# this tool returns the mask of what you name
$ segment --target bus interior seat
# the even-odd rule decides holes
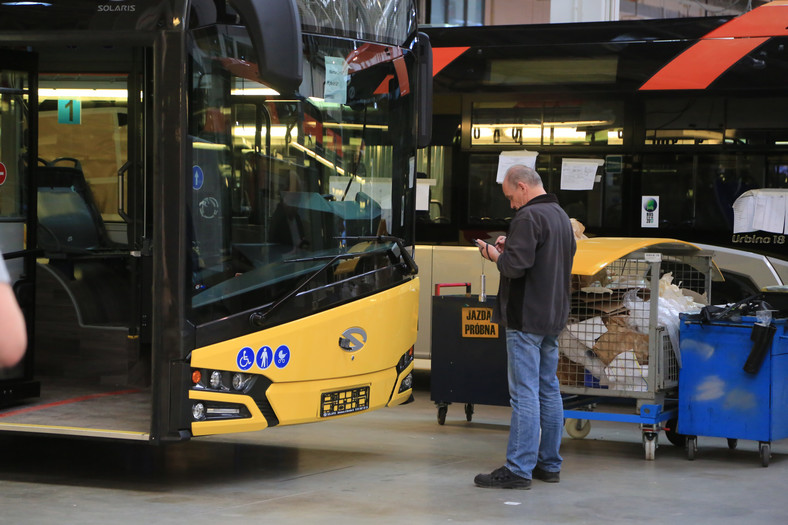
[[[330,208],[338,220],[342,223],[344,231],[347,236],[373,236],[377,234],[382,216],[382,209],[379,203],[373,199],[370,195],[362,191],[358,191],[352,201],[335,201],[329,202]]]
[[[93,250],[116,250],[122,246],[111,241],[79,162],[70,158],[56,160],[36,168],[38,208],[38,245],[47,252],[58,253],[82,253]],[[63,160],[74,161],[74,166],[58,165]]]
[[[328,203],[321,194],[314,192],[298,192],[282,191],[271,219],[271,232],[273,241],[297,249],[312,251],[317,251],[331,248],[336,242],[336,229],[333,212]]]
[[[63,158],[37,166],[35,174],[37,182],[38,216],[38,245],[49,259],[48,269],[58,272],[62,284],[67,287],[75,307],[86,325],[110,325],[127,324],[129,317],[128,300],[130,296],[129,271],[127,265],[128,249],[122,251],[123,245],[113,242],[110,238],[78,160],[69,158]],[[72,161],[74,166],[62,165],[61,161]]]

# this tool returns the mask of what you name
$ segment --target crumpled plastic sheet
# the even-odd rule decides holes
[[[610,389],[644,392],[647,390],[648,365],[640,365],[634,352],[630,351],[625,351],[618,355],[605,369],[605,374],[609,382]]]
[[[673,347],[677,352],[679,345],[680,313],[698,313],[703,306],[682,293],[680,288],[672,283],[673,277],[670,272],[663,275],[659,283],[658,316],[658,325],[665,327]],[[648,334],[650,305],[650,300],[642,300],[637,295],[637,290],[633,289],[624,294],[623,304],[629,311],[629,321],[631,326],[641,333]]]

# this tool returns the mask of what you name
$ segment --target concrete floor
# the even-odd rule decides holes
[[[697,459],[689,462],[683,449],[670,445],[661,433],[655,461],[646,461],[636,424],[593,422],[589,437],[577,441],[565,435],[562,447],[564,466],[560,485],[535,482],[530,491],[480,489],[473,486],[473,475],[500,467],[504,458],[510,409],[478,405],[472,422],[466,422],[462,405],[450,405],[445,426],[439,426],[424,378],[413,404],[318,424],[277,428],[257,433],[199,439],[162,448],[127,443],[6,435],[0,438],[0,524],[239,524],[260,523],[381,524],[461,523],[642,524],[788,524],[788,439],[773,443],[770,467],[761,467],[756,442],[740,441],[737,450],[729,450],[724,439],[699,437]]]

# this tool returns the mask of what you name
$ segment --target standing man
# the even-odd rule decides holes
[[[23,315],[20,309],[10,283],[10,277],[3,258],[2,252],[0,252],[0,369],[14,366],[21,360],[25,352],[27,344],[27,337],[26,326]]]
[[[563,427],[563,406],[557,377],[558,351],[558,336],[567,322],[570,306],[570,276],[576,245],[570,220],[559,204],[555,195],[546,193],[541,178],[535,170],[522,165],[514,165],[507,170],[502,186],[503,192],[516,212],[509,226],[508,235],[499,237],[493,245],[479,241],[479,248],[482,256],[496,263],[500,273],[500,286],[492,320],[505,328],[508,359],[508,380],[512,411],[510,431],[505,465],[488,474],[478,474],[473,481],[478,487],[530,489],[532,478],[554,483],[559,482],[562,459],[559,453]]]

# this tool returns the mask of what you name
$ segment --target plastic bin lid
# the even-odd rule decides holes
[[[653,252],[664,252],[679,253],[687,255],[695,255],[702,251],[699,247],[684,241],[666,238],[600,237],[581,239],[577,241],[577,250],[573,262],[572,274],[587,276],[592,276],[612,262],[639,250],[646,249]],[[722,280],[721,274],[714,264],[712,265],[716,280]]]

